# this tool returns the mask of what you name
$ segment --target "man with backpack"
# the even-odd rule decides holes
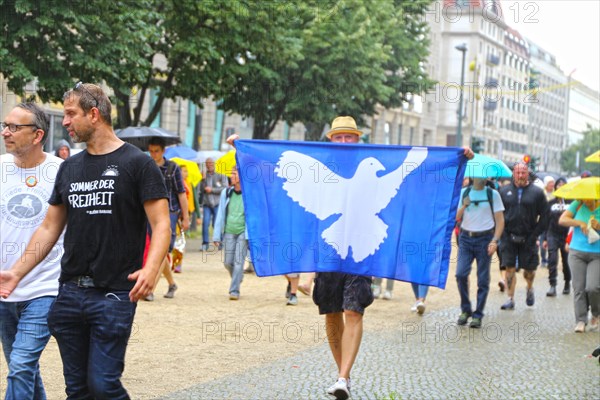
[[[486,185],[486,179],[475,178],[473,185],[462,189],[461,196],[462,202],[457,212],[456,221],[462,221],[460,226],[458,258],[456,276],[461,302],[461,313],[457,321],[457,325],[466,325],[469,319],[471,318],[470,328],[480,328],[482,324],[483,312],[489,291],[490,283],[490,276],[491,256],[495,253],[504,228],[504,205],[498,192]],[[475,311],[473,312],[469,296],[469,277],[473,260],[477,260],[477,305]]]
[[[164,139],[160,137],[153,137],[149,140],[148,151],[162,173],[165,181],[169,198],[169,207],[171,227],[171,237],[169,250],[161,266],[161,273],[158,274],[157,281],[163,273],[168,282],[168,290],[164,297],[167,298],[173,298],[177,287],[171,271],[171,264],[170,255],[173,249],[175,241],[177,228],[177,222],[181,219],[181,229],[186,232],[189,227],[190,221],[188,210],[188,203],[180,167],[175,163],[164,158],[166,143]],[[154,301],[154,294],[147,295],[145,300],[150,301]]]

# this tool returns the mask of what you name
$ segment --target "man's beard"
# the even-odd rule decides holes
[[[73,130],[73,137],[72,135],[73,142],[78,143],[86,142],[87,143],[91,137],[92,132],[90,131],[77,131]]]

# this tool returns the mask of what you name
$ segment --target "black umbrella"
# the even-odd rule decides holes
[[[180,143],[182,141],[177,134],[161,128],[141,126],[134,127],[133,126],[122,129],[116,130],[115,133],[121,139],[136,146],[145,152],[148,148],[148,143],[151,137],[160,137],[164,139],[167,146]]]

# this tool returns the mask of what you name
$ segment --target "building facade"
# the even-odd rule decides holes
[[[581,82],[574,80],[568,79],[568,120],[567,133],[569,145],[574,144],[583,139],[583,132],[588,130],[588,126],[596,129],[600,128],[600,96],[599,92],[590,88]]]
[[[438,0],[433,2],[425,16],[430,36],[430,54],[423,67],[438,84],[427,92],[416,88],[409,101],[394,110],[377,107],[374,115],[365,117],[367,126],[361,127],[370,143],[397,145],[452,146],[457,144],[457,127],[460,116],[462,145],[480,144],[482,153],[502,159],[509,164],[523,159],[525,153],[540,159],[539,169],[560,173],[560,154],[563,149],[580,139],[587,126],[599,127],[600,103],[598,92],[564,76],[552,54],[527,40],[505,22],[500,0]],[[223,112],[217,99],[205,99],[200,105],[178,98],[165,100],[157,117],[152,124],[177,133],[184,144],[198,150],[227,150],[226,137],[235,131],[243,138],[252,138],[253,119]],[[62,125],[62,105],[46,103],[45,107],[51,118],[51,133],[45,150],[52,151],[60,139],[69,139]],[[298,123],[291,126],[281,121],[269,137],[276,140],[305,140],[305,127]],[[0,106],[1,118],[20,100],[15,96],[7,95],[6,84],[1,80],[4,100]],[[147,115],[157,93],[150,92],[143,106],[142,115]],[[131,93],[131,103],[138,101],[140,93]],[[459,102],[461,90],[463,94],[463,104],[459,111]],[[464,85],[459,84],[464,70]]]
[[[428,63],[429,73],[440,82],[435,89],[424,95],[423,121],[435,121],[434,138],[433,145],[456,145],[458,118],[462,116],[461,145],[472,145],[474,139],[483,141],[483,153],[496,154],[499,150],[498,121],[499,83],[505,51],[504,42],[504,33],[507,27],[503,19],[499,3],[495,1],[477,1],[446,0],[433,2],[426,17],[431,33],[432,46]],[[461,85],[461,76],[464,70],[463,100],[462,109],[459,110]],[[461,48],[466,48],[464,64]]]
[[[527,105],[529,110],[529,140],[528,151],[531,156],[537,157],[540,161],[539,169],[543,171],[551,171],[556,172],[560,171],[560,154],[568,145],[567,124],[567,97],[568,91],[567,78],[557,64],[554,56],[534,43],[528,41],[529,45],[531,64],[529,86],[536,91],[535,96],[531,95],[532,101]]]

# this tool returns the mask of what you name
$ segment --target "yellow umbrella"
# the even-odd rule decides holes
[[[583,178],[579,180],[565,184],[554,192],[554,196],[568,199],[589,200],[595,200],[600,199],[600,177],[590,177],[588,178]]]
[[[600,150],[599,150],[585,158],[585,161],[588,162],[596,163],[600,163]]]
[[[180,166],[186,166],[188,173],[188,177],[193,186],[197,186],[202,179],[202,175],[198,166],[196,162],[177,157],[170,158],[170,160],[176,163]]]
[[[220,158],[216,160],[215,164],[215,168],[216,172],[223,174],[229,177],[231,176],[231,169],[236,165],[235,154],[235,149],[228,152]]]

